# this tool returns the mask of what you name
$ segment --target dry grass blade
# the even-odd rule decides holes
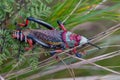
[[[19,65],[20,61],[10,70],[7,74],[6,74],[4,78],[9,76],[9,73],[10,75],[12,71]]]
[[[6,76],[6,74],[2,74],[2,76],[3,76],[8,79],[11,79],[17,76],[25,74],[31,72],[32,70],[33,72],[32,67],[29,67],[22,69],[18,71],[14,71],[8,74],[7,72],[7,77]],[[57,63],[57,61],[55,62],[53,58],[54,57],[51,57],[47,59],[40,62],[39,63],[38,67],[40,67],[36,69],[38,70],[47,66],[51,65],[55,63]],[[63,58],[63,60],[68,58],[70,57],[65,57],[67,58]],[[12,76],[12,77],[11,78],[11,76]]]
[[[117,52],[120,52],[120,50],[117,51],[116,51],[109,53],[99,56],[89,59],[78,62],[68,65],[69,66],[81,66],[86,64],[90,64],[87,62],[91,62],[91,63],[95,62],[106,59],[111,58],[119,55],[114,55],[115,54],[119,54],[120,56],[120,53]],[[33,79],[44,76],[50,74],[60,71],[66,69],[66,67],[64,66],[61,66],[57,67],[53,69],[47,71],[41,72],[38,73],[29,77],[25,78],[25,80]],[[101,66],[104,67],[101,69],[106,69],[108,72],[108,70],[113,72],[114,74],[114,71],[105,67]],[[118,74],[120,73],[115,71],[116,74]],[[97,67],[102,67],[99,65],[97,65]],[[113,55],[111,55],[112,53]],[[71,54],[70,56],[72,56]],[[101,57],[102,59],[100,59]],[[108,55],[109,55],[109,56],[108,57]],[[106,56],[106,57],[105,58],[105,56]],[[103,57],[104,58],[102,58],[102,57]],[[79,58],[78,57],[78,59],[79,59]],[[95,65],[96,65],[96,64],[95,63]],[[35,77],[34,78],[34,76],[35,76]]]
[[[1,75],[0,76],[0,80],[5,80]]]
[[[102,32],[98,34],[91,39],[91,43],[92,41],[94,43],[99,41],[110,35],[114,32],[120,29],[120,24],[118,24],[114,26],[105,31]]]
[[[71,69],[69,64],[69,66],[64,62],[62,58],[59,57],[59,58],[66,67],[71,75],[72,78],[73,76],[73,80],[75,80],[75,74],[72,68]]]
[[[69,20],[69,18],[75,11],[79,6],[81,4],[82,0],[80,0],[72,11],[63,21],[63,24],[68,18]]]
[[[120,76],[120,73],[111,69],[107,68],[108,67],[101,66],[92,62],[89,61],[84,59],[73,56],[74,55],[66,54],[68,55],[79,60],[85,61],[86,63],[91,64],[98,67],[111,72],[115,74],[119,74]]]
[[[94,7],[93,7],[88,11],[83,15],[85,15],[89,14],[92,10],[96,10],[100,5],[107,1],[108,0],[102,0],[102,2],[101,2],[97,5]]]
[[[95,61],[102,60],[114,57],[120,55],[120,50],[112,52],[102,55],[92,58],[93,63]],[[89,60],[90,60],[90,59],[89,58]]]
[[[91,62],[97,62],[98,61],[107,59],[112,58],[116,56],[120,55],[120,50],[119,50],[117,51],[116,51],[102,55],[92,58],[86,60],[88,61]],[[75,63],[72,65],[81,65],[86,64],[86,61],[83,61]]]

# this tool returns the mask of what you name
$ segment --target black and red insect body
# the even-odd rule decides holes
[[[33,21],[39,24],[44,26],[50,30],[40,30],[34,29],[18,30],[16,31],[12,34],[13,38],[17,39],[21,41],[27,42],[30,46],[29,48],[26,48],[26,50],[29,50],[33,48],[33,44],[36,43],[40,44],[41,45],[46,48],[50,48],[55,49],[54,51],[50,51],[50,54],[53,55],[56,53],[64,52],[62,51],[65,50],[67,48],[74,48],[73,50],[75,54],[77,57],[81,57],[81,54],[77,52],[75,48],[74,47],[79,45],[81,46],[85,44],[89,44],[96,47],[100,49],[99,47],[89,42],[89,41],[86,37],[79,35],[76,34],[66,30],[66,29],[63,24],[59,21],[57,21],[58,24],[61,30],[57,30],[52,26],[49,24],[43,21],[30,17],[29,16],[26,20],[26,23],[25,24],[21,23],[17,24],[19,26],[26,27],[28,25],[29,21]]]

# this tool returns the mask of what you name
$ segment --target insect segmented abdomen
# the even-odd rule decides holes
[[[52,45],[59,45],[63,43],[62,40],[61,36],[62,37],[61,33],[62,35],[62,32],[61,31],[51,30],[32,30],[31,32],[33,36],[34,36],[38,39],[41,40],[46,43]]]
[[[27,42],[27,36],[24,35],[22,31],[15,31],[12,35],[12,37],[21,41],[23,41]]]

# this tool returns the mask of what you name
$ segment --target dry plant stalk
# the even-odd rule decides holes
[[[69,67],[70,65],[72,69],[72,66],[81,66],[86,64],[90,64],[87,62],[93,63],[98,61],[103,60],[114,57],[120,55],[120,50],[116,51],[109,53],[99,56],[89,59],[81,61],[68,65]],[[41,72],[40,72],[36,74],[26,78],[24,78],[29,80],[30,79],[35,79],[37,76],[37,78],[40,77],[50,74],[60,71],[66,69],[66,67],[64,66],[60,66],[58,67],[53,67],[55,68],[47,71]],[[98,65],[100,69],[102,67]],[[120,74],[116,72],[115,72],[117,74]],[[118,54],[116,55],[113,54]],[[71,56],[71,55],[70,54],[70,56]],[[96,64],[95,63],[95,65],[96,65]],[[39,66],[40,68],[40,65]],[[113,72],[113,73],[114,73],[114,72]]]

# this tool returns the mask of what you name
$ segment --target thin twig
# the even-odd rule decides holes
[[[79,6],[81,4],[82,0],[79,0],[79,1],[75,7],[71,12],[63,21],[63,23],[67,21],[65,20],[68,20],[70,16],[74,13]]]
[[[95,57],[94,57],[90,59],[86,59],[90,62],[96,62],[102,60],[108,59],[113,57],[117,56],[119,56],[114,54],[118,54],[120,55],[120,50],[117,51],[111,52],[106,54]],[[75,63],[77,65],[82,64],[86,64],[86,61],[83,61]],[[116,56],[112,56],[114,55]]]
[[[20,61],[19,62],[7,73],[5,77],[8,77],[9,75],[9,73],[10,75],[12,71],[19,65]]]
[[[5,80],[1,75],[0,76],[0,80]]]
[[[79,60],[81,60],[93,65],[103,69],[111,72],[115,74],[119,74],[120,76],[120,73],[111,69],[108,68],[94,63],[81,58],[79,58],[69,54],[66,55],[68,55]]]
[[[73,80],[75,80],[75,75],[73,69],[68,66],[59,55],[59,58],[66,67],[68,70],[70,74],[73,78]]]
[[[28,67],[18,71],[14,71],[15,72],[9,73],[9,75],[4,77],[8,79],[12,79],[13,78],[20,75],[25,74],[31,72],[31,71],[34,71],[32,70],[32,67]],[[52,59],[50,58],[41,62],[40,61],[37,70],[41,69],[41,68],[45,68],[45,67],[53,64],[58,62],[53,60],[53,58]],[[69,58],[69,57],[65,58],[63,60]],[[49,59],[51,59],[50,61]],[[12,76],[11,78],[10,76]],[[2,74],[5,75],[5,74]],[[13,75],[15,75],[13,76]],[[48,61],[47,60],[48,60]],[[47,61],[47,62],[46,61]],[[16,74],[17,74],[17,75]],[[10,78],[9,77],[10,77]]]
[[[35,79],[37,76],[36,75],[38,75],[38,77],[41,77],[49,74],[54,73],[64,69],[63,70],[67,68],[65,66],[59,66],[59,68],[58,67],[55,68],[47,71],[48,71],[40,72],[41,73],[36,74],[24,79]],[[95,57],[87,60],[89,62],[92,62],[93,63],[93,62],[96,62],[101,60],[103,60],[107,58],[108,59],[107,57],[106,58],[100,59],[100,57]],[[69,66],[78,66],[78,65],[80,66],[85,64],[89,64],[86,61],[81,61],[81,62],[74,63],[69,65]],[[111,58],[116,56],[108,57]],[[114,52],[114,54],[113,55],[118,52]],[[111,53],[107,53],[107,54],[111,54]],[[109,56],[105,54],[106,56]],[[105,56],[101,55],[102,56],[105,57]],[[99,59],[97,60],[97,58]],[[103,68],[106,69],[106,68]],[[36,76],[36,77],[33,76]],[[120,52],[120,51],[119,51]],[[111,56],[111,55],[110,55]],[[117,56],[117,55],[116,55]],[[102,57],[101,57],[102,58]],[[100,67],[100,66],[99,66]]]
[[[100,5],[107,1],[108,0],[102,0],[102,2],[101,2],[97,5],[96,6],[91,8],[90,10],[83,14],[85,15],[89,14],[92,10],[96,10]]]

